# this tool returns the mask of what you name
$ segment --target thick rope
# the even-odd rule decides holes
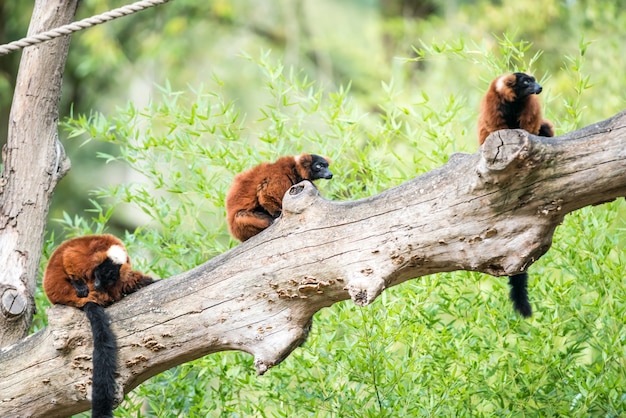
[[[15,52],[27,47],[41,43],[85,29],[106,22],[150,8],[165,3],[171,0],[143,0],[135,3],[112,10],[99,15],[94,16],[75,22],[38,34],[9,43],[4,45],[0,45],[0,56]]]

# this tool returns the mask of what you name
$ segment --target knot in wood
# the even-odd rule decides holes
[[[27,306],[27,301],[24,295],[15,288],[10,286],[5,287],[2,293],[2,299],[1,305],[3,313],[8,316],[14,317],[22,315],[25,311]]]
[[[313,183],[307,180],[306,180],[292,186],[283,197],[283,203],[282,207],[283,213],[299,214],[305,211],[319,196],[319,192]]]
[[[354,303],[359,306],[364,306],[368,305],[385,289],[385,281],[379,277],[366,277],[374,272],[370,269],[366,276],[362,269],[362,275],[352,275],[347,282],[347,286],[343,289],[347,290]]]
[[[53,175],[54,173],[56,177],[56,181],[58,181],[62,178],[68,173],[71,168],[71,162],[67,155],[65,150],[57,135],[56,136],[56,140],[55,142],[56,148],[55,165]]]
[[[528,158],[531,147],[531,143],[528,132],[521,129],[516,129],[512,130],[501,130],[494,132],[488,136],[482,148],[482,155],[486,169],[490,171],[503,171],[517,160],[523,160]]]

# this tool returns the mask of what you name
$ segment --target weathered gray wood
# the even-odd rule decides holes
[[[554,230],[568,212],[626,195],[626,112],[606,121],[557,138],[540,138],[516,130],[495,132],[476,154],[454,154],[445,166],[375,196],[352,202],[332,202],[319,196],[316,189],[306,182],[293,187],[285,196],[282,218],[267,230],[235,248],[190,271],[152,285],[108,308],[119,343],[119,372],[120,396],[150,377],[173,366],[221,350],[241,350],[254,355],[257,371],[262,374],[290,354],[306,337],[311,318],[317,310],[349,298],[362,305],[369,303],[384,289],[427,274],[457,270],[469,270],[504,276],[523,270],[548,250]],[[89,409],[91,340],[89,324],[81,311],[66,307],[54,307],[48,311],[49,327],[0,352],[0,416],[64,416]]]
[[[0,346],[8,345],[25,336],[30,326],[34,310],[34,296],[46,219],[53,190],[57,182],[69,169],[69,162],[57,137],[58,109],[61,94],[62,76],[70,40],[68,36],[24,50],[20,64],[9,121],[7,146],[3,150],[3,167],[0,179],[0,279]],[[28,34],[32,35],[72,21],[78,0],[55,1],[36,0]]]

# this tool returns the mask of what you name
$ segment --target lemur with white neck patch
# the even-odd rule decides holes
[[[90,321],[93,337],[92,412],[92,417],[111,417],[115,400],[115,374],[117,366],[117,347],[115,335],[112,333],[104,307],[121,299],[124,295],[132,293],[154,282],[152,278],[131,269],[130,260],[123,244],[119,239],[111,235],[92,235],[72,239],[64,242],[56,249],[50,258],[44,275],[43,284],[44,290],[51,303],[70,306],[82,309]]]

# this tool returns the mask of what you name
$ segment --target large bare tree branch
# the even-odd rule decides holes
[[[7,145],[3,152],[3,165],[0,180],[0,265],[2,269],[0,276],[0,346],[8,345],[25,336],[30,326],[34,310],[34,295],[36,287],[39,262],[49,205],[55,185],[69,169],[69,163],[57,135],[58,107],[61,95],[62,77],[71,38],[66,36],[38,46],[34,46],[24,50],[19,69],[9,121]],[[36,0],[28,34],[32,35],[71,22],[75,13],[78,0],[54,1]]]
[[[469,270],[504,276],[524,270],[549,249],[554,231],[566,214],[580,208],[609,201],[626,194],[626,113],[621,113],[608,120],[557,138],[534,137],[521,130],[500,131],[491,135],[478,153],[453,155],[445,166],[370,198],[345,203],[323,199],[309,182],[296,185],[285,195],[282,218],[267,230],[233,249],[186,273],[158,282],[108,308],[119,343],[119,370],[120,397],[148,378],[175,365],[222,350],[240,350],[253,354],[259,374],[281,361],[305,340],[312,315],[322,308],[349,298],[361,306],[369,303],[386,288],[423,275],[458,270]],[[64,416],[89,409],[92,340],[89,325],[81,310],[59,306],[48,310],[49,327],[0,352],[0,416]]]

